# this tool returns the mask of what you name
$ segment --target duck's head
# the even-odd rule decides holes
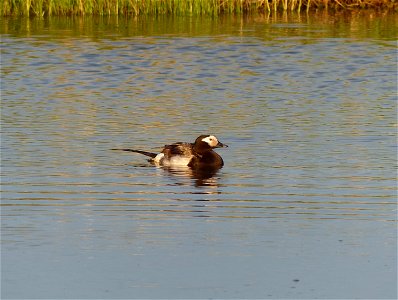
[[[213,135],[201,135],[195,140],[194,147],[198,152],[204,152],[209,151],[215,148],[229,147],[227,145],[222,143]]]

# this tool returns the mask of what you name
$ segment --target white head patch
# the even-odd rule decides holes
[[[209,146],[214,147],[218,144],[218,141],[216,137],[212,135],[211,135],[207,137],[202,139],[202,141],[207,143]]]

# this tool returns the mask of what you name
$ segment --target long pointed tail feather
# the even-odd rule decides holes
[[[154,158],[158,155],[156,153],[148,152],[139,150],[131,149],[110,149],[113,150],[125,151],[132,152],[142,154],[148,156],[152,158]]]

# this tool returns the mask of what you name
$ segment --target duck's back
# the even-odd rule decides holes
[[[170,159],[174,156],[177,156],[190,157],[194,154],[193,151],[193,145],[190,143],[179,142],[168,145],[165,145],[163,150],[162,152],[165,156],[165,158]]]

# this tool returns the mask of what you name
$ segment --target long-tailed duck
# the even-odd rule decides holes
[[[213,151],[214,148],[229,147],[219,141],[214,135],[201,135],[192,143],[179,142],[164,146],[163,150],[159,154],[155,153],[132,149],[111,149],[116,150],[128,151],[142,154],[150,157],[149,161],[156,165],[173,167],[184,166],[190,167],[194,169],[199,168],[221,168],[224,164],[223,160],[220,155]]]

